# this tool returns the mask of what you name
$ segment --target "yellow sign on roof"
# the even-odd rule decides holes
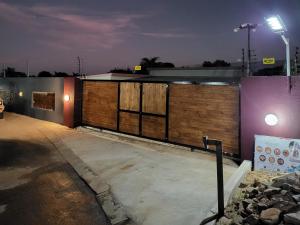
[[[136,71],[138,71],[142,69],[142,67],[140,66],[135,66],[134,69]]]
[[[268,65],[275,64],[275,58],[274,57],[270,57],[268,58],[263,58],[263,64]]]

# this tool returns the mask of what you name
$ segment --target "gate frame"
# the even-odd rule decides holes
[[[208,81],[204,82],[198,81],[153,81],[138,79],[122,80],[110,80],[88,79],[81,79],[82,85],[82,91],[83,89],[83,84],[85,81],[102,82],[109,82],[118,83],[117,116],[117,129],[106,128],[89,124],[82,123],[83,108],[81,103],[81,125],[84,126],[96,128],[101,130],[105,130],[122,134],[151,140],[164,143],[172,144],[185,147],[190,148],[192,152],[198,150],[215,154],[215,150],[210,149],[177,142],[171,141],[169,139],[169,92],[170,84],[183,84],[181,85],[190,84],[197,85],[220,86],[235,86],[238,88],[239,102],[238,106],[239,108],[239,115],[241,114],[241,98],[240,100],[241,87],[240,82],[212,81]],[[164,115],[159,114],[142,112],[142,103],[143,87],[143,83],[156,83],[167,84],[166,97],[166,114]],[[140,83],[140,94],[139,111],[127,110],[120,109],[120,83]],[[152,116],[161,117],[165,118],[165,138],[161,139],[149,137],[142,135],[142,115],[147,115]],[[120,112],[124,112],[133,113],[139,114],[139,133],[138,135],[126,132],[120,131],[119,127],[120,119]],[[239,148],[238,150],[238,154],[233,153],[223,152],[224,157],[233,160],[237,162],[241,162],[241,139],[240,141],[241,134],[241,130],[240,115],[239,117],[238,140],[238,144]],[[82,95],[81,101],[83,101],[83,90]],[[203,140],[199,139],[199,143]]]

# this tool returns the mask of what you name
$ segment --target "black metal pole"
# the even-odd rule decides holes
[[[216,147],[216,154],[217,174],[217,182],[218,202],[218,212],[217,214],[207,218],[203,220],[199,225],[203,225],[211,221],[216,219],[220,219],[224,214],[224,191],[223,172],[223,157],[222,142],[218,140],[215,140],[209,139],[206,135],[203,139],[204,146],[207,148],[210,145],[215,145]]]
[[[218,218],[221,218],[223,215],[224,217],[224,193],[223,174],[223,163],[222,146],[222,142],[220,141],[216,141],[216,148],[217,166],[217,180],[218,190]]]

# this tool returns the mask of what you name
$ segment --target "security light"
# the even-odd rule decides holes
[[[282,33],[286,31],[287,31],[287,30],[282,20],[279,16],[273,16],[268,18],[267,17],[266,21],[269,26],[271,29],[272,30],[276,33]]]
[[[265,117],[265,123],[270,126],[274,126],[278,124],[278,120],[279,121],[277,116],[274,114],[267,114]]]
[[[286,46],[286,62],[287,76],[290,76],[290,54],[289,39],[285,37],[284,33],[287,31],[287,30],[280,16],[276,15],[277,16],[272,16],[268,18],[266,18],[266,21],[269,26],[273,32],[280,34],[280,35]]]
[[[70,96],[66,94],[65,96],[64,94],[64,101],[69,102],[70,100]]]

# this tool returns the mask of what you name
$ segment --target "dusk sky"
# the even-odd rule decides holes
[[[80,56],[83,60],[83,71],[92,74],[106,72],[115,67],[131,67],[139,64],[141,57],[148,57],[159,56],[162,61],[169,61],[178,66],[201,64],[205,60],[223,59],[227,61],[236,62],[241,56],[241,48],[246,48],[246,31],[234,33],[232,29],[242,23],[264,23],[264,17],[274,14],[279,14],[285,22],[288,29],[287,37],[290,37],[292,58],[293,58],[295,46],[300,46],[300,0],[185,0],[91,0],[87,1],[71,0],[51,0],[46,1],[22,0],[12,0],[8,1],[0,1],[1,50],[0,61],[21,71],[26,71],[26,63],[28,59],[31,73],[35,74],[42,70],[76,72],[76,57]],[[274,56],[278,59],[285,59],[285,48],[280,36],[271,32],[266,25],[261,25],[252,36],[252,48],[256,50],[258,60],[265,56]]]

